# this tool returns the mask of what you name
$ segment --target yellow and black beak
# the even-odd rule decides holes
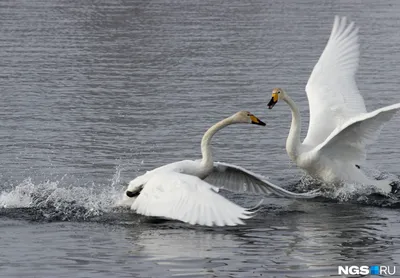
[[[269,103],[268,104],[268,108],[271,109],[275,106],[274,105],[278,102],[278,93],[274,93],[273,92],[272,97]]]
[[[256,125],[266,126],[266,124],[255,116],[253,115],[250,116],[251,122],[253,124],[258,124]]]

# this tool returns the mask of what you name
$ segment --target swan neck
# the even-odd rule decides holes
[[[230,117],[225,119],[217,123],[207,130],[205,134],[203,136],[201,143],[202,161],[201,163],[203,167],[209,168],[213,167],[213,160],[211,146],[211,140],[214,134],[218,131],[224,127],[233,123]]]
[[[288,96],[286,96],[285,100],[286,102],[289,106],[292,112],[292,120],[290,129],[289,134],[287,138],[286,145],[286,149],[289,156],[292,160],[292,161],[296,161],[297,158],[299,154],[300,145],[301,145],[300,139],[301,127],[301,121],[299,111],[297,106],[293,100]]]

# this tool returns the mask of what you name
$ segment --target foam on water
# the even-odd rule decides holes
[[[124,222],[131,219],[134,214],[129,211],[129,208],[125,208],[117,206],[123,195],[125,187],[121,185],[121,172],[126,168],[122,166],[118,166],[114,175],[108,184],[84,184],[80,186],[75,185],[65,185],[62,178],[55,181],[46,181],[38,183],[34,183],[31,178],[27,178],[22,182],[8,190],[0,192],[0,216],[15,218],[21,218],[33,221],[105,221],[116,220]],[[322,201],[345,202],[357,203],[365,205],[396,208],[400,206],[400,200],[397,195],[388,197],[376,193],[373,187],[349,183],[337,188],[327,185],[319,183],[309,177],[303,176],[299,183],[290,186],[290,190],[302,192],[318,188],[322,189]],[[388,179],[395,180],[387,173],[383,173],[373,172],[375,179]]]
[[[375,187],[372,186],[354,183],[345,183],[340,186],[335,187],[330,184],[323,183],[314,179],[306,175],[301,178],[300,182],[292,186],[291,189],[295,191],[299,191],[303,192],[316,189],[321,189],[322,197],[327,200],[346,203],[356,203],[364,205],[383,207],[396,208],[400,207],[400,194],[386,196],[378,192]],[[399,182],[399,177],[386,172],[381,172],[375,169],[366,169],[366,173],[373,179],[379,180],[386,179],[392,181]]]
[[[120,174],[124,167],[117,167],[116,172],[113,177],[110,184],[85,184],[81,186],[62,184],[62,179],[55,181],[46,181],[36,184],[29,178],[7,191],[0,192],[0,203],[1,215],[6,216],[15,212],[15,209],[26,209],[23,211],[36,216],[34,220],[61,221],[65,221],[74,220],[78,221],[95,219],[105,214],[114,212],[119,209],[115,205],[123,194],[124,188],[120,183]]]

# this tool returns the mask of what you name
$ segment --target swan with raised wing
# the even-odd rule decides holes
[[[285,101],[289,106],[292,112],[292,121],[290,131],[286,143],[286,150],[291,160],[313,177],[328,183],[339,184],[343,182],[353,182],[374,186],[384,193],[395,193],[399,190],[397,184],[388,180],[373,180],[367,177],[359,167],[366,160],[366,147],[376,140],[383,125],[393,117],[400,108],[400,102],[367,113],[363,98],[356,85],[355,76],[359,61],[358,28],[354,27],[354,22],[347,24],[346,18],[336,16],[334,22],[330,37],[322,54],[314,68],[306,86],[307,97],[309,102],[310,116],[308,132],[306,137],[301,144],[300,137],[301,121],[298,107],[285,91],[280,88],[273,89],[271,101],[267,104],[271,110],[279,100]]]
[[[178,220],[192,224],[211,226],[219,226],[244,224],[242,220],[252,217],[261,203],[252,209],[246,209],[232,202],[218,194],[220,187],[233,192],[260,194],[268,194],[273,193],[279,196],[291,198],[312,198],[319,195],[315,192],[301,193],[293,193],[271,183],[261,176],[237,166],[213,161],[211,150],[211,139],[216,132],[226,126],[238,123],[254,124],[264,126],[266,124],[249,112],[241,111],[213,125],[204,135],[201,142],[202,160],[184,160],[162,166],[139,176],[130,182],[126,190],[121,204],[128,205],[139,214]]]

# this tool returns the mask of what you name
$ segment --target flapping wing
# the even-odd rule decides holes
[[[400,103],[381,108],[369,113],[365,113],[350,120],[342,127],[337,129],[322,143],[316,147],[316,151],[320,152],[321,155],[325,155],[332,159],[338,159],[356,163],[361,163],[365,160],[366,154],[365,147],[376,140],[384,124],[392,118],[400,109]]]
[[[230,164],[218,162],[214,162],[213,171],[204,180],[217,187],[225,189],[234,192],[256,194],[268,194],[272,193],[282,197],[293,198],[313,198],[320,195],[316,192],[300,193],[295,193],[291,192],[271,183],[264,177],[238,166]]]
[[[151,178],[146,184],[140,194],[134,202],[131,208],[140,214],[150,216],[161,217],[178,220],[191,224],[196,224],[208,226],[233,226],[245,223],[241,220],[251,218],[258,209],[260,204],[256,207],[252,209],[246,209],[230,201],[217,193],[218,189],[205,182],[197,177],[178,173],[173,172],[169,173],[160,173]]]
[[[313,70],[306,86],[307,97],[309,102],[310,118],[308,132],[306,137],[304,143],[312,146],[316,146],[324,141],[335,128],[352,117],[361,113],[366,113],[365,103],[356,85],[355,76],[358,67],[359,59],[358,28],[354,27],[354,22],[347,24],[346,18],[336,16],[334,22],[330,37],[324,50]]]

